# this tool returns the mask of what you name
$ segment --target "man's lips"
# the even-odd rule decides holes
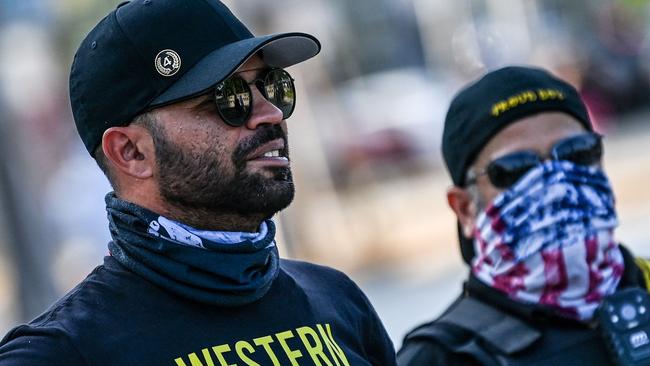
[[[260,146],[256,149],[249,155],[248,162],[262,162],[266,164],[276,165],[281,166],[285,166],[289,164],[288,158],[284,156],[285,146],[283,139],[276,139]]]

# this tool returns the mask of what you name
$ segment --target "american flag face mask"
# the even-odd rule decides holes
[[[599,167],[578,165],[565,161],[549,160],[532,169],[509,189],[501,193],[478,217],[474,243],[476,255],[472,262],[472,271],[479,280],[519,301],[549,306],[565,316],[584,321],[590,320],[603,297],[614,292],[622,276],[624,268],[623,257],[612,233],[618,224],[614,206],[615,201],[608,179]]]

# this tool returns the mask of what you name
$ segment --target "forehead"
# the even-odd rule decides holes
[[[260,56],[256,54],[249,59],[236,70],[235,72],[240,72],[246,70],[264,68],[266,67],[266,65]]]
[[[510,153],[523,150],[531,150],[535,151],[541,155],[545,155],[557,141],[586,132],[586,130],[580,122],[570,115],[562,112],[546,112],[523,118],[508,126],[495,135],[485,146],[477,157],[474,166],[483,166],[493,160]]]

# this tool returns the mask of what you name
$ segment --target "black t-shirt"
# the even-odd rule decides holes
[[[329,268],[296,261],[282,260],[280,272],[267,294],[258,301],[239,307],[217,307],[176,297],[127,270],[111,257],[106,257],[104,264],[98,267],[79,285],[42,315],[28,324],[19,326],[10,331],[0,343],[0,366],[160,365],[187,366],[242,365],[377,365],[386,366],[395,365],[395,356],[392,344],[374,309],[359,288],[344,274]]]

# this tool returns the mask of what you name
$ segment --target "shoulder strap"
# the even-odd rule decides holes
[[[536,329],[523,322],[517,318],[483,302],[469,297],[464,297],[453,310],[442,316],[439,320],[442,323],[448,323],[470,331],[478,335],[485,343],[504,354],[510,355],[526,348],[541,337],[541,333]]]
[[[641,271],[643,275],[646,290],[650,291],[650,260],[643,258],[639,257],[635,257],[635,262]]]
[[[434,340],[456,353],[469,354],[486,365],[497,364],[489,349],[495,350],[503,355],[508,356],[525,349],[541,337],[541,332],[511,315],[471,297],[464,297],[456,302],[445,314],[435,321],[416,329],[407,336],[407,340],[417,338]],[[448,326],[453,326],[461,329],[470,335],[469,337],[460,337],[448,331]]]

